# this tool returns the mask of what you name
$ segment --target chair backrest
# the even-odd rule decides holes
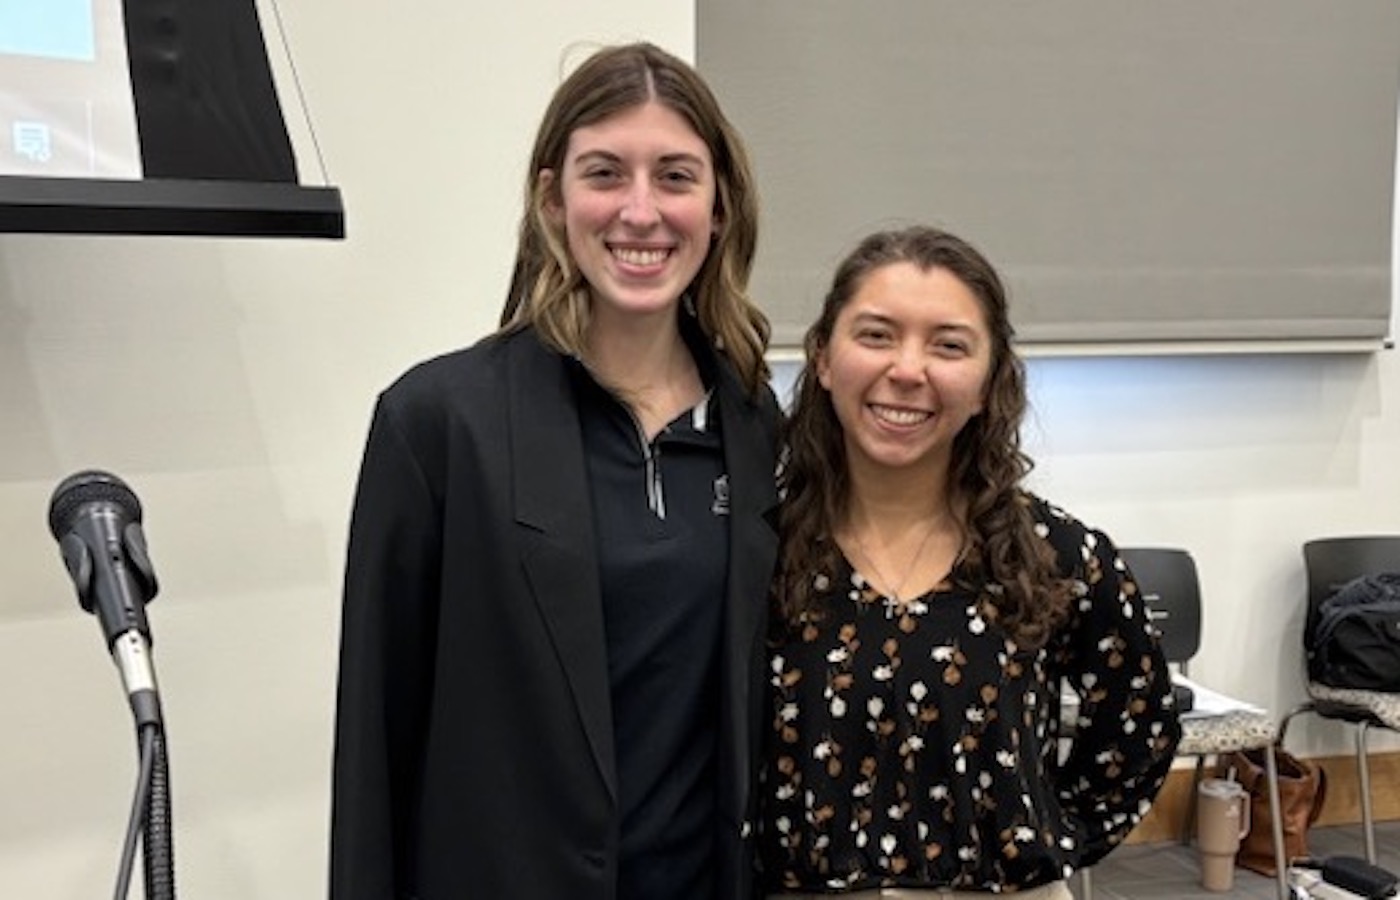
[[[1183,549],[1151,547],[1120,547],[1119,551],[1140,591],[1149,616],[1157,629],[1164,656],[1184,669],[1200,648],[1202,623],[1201,594],[1197,569],[1191,554]]]
[[[1344,584],[1359,576],[1384,572],[1400,572],[1400,535],[1366,535],[1322,538],[1306,542],[1303,549],[1308,588],[1305,640],[1314,632],[1319,604]]]

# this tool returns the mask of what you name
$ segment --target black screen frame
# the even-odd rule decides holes
[[[0,176],[0,233],[175,235],[340,238],[345,236],[344,206],[338,187],[300,185],[295,158],[274,84],[254,0],[123,0],[127,53],[144,177],[136,180]]]
[[[145,179],[138,181],[0,176],[0,233],[61,234],[105,234],[193,236],[345,238],[345,215],[340,190],[334,187],[308,187],[285,183],[182,179]]]

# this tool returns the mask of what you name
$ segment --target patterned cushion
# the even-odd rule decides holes
[[[1243,710],[1236,710],[1221,715],[1203,716],[1182,716],[1182,738],[1176,752],[1180,756],[1193,756],[1210,755],[1268,746],[1272,744],[1276,736],[1276,725],[1267,713]]]
[[[1378,692],[1334,687],[1311,681],[1308,685],[1308,693],[1314,700],[1337,702],[1361,708],[1370,712],[1389,728],[1400,730],[1400,693]]]

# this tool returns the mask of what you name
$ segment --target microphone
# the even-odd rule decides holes
[[[138,726],[161,723],[159,698],[150,651],[150,632],[144,607],[157,593],[158,585],[144,539],[141,502],[127,484],[111,473],[88,469],[68,476],[55,489],[49,509],[49,526],[60,547],[62,557],[75,586],[81,607],[98,618],[108,649],[118,667]]]

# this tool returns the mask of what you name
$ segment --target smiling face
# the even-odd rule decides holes
[[[981,302],[971,289],[945,268],[922,269],[905,261],[871,269],[837,315],[828,341],[815,359],[818,381],[828,393],[842,429],[849,466],[875,472],[913,469],[940,476],[948,472],[954,438],[972,418],[983,411],[992,355],[992,341]]]
[[[595,321],[618,315],[647,315],[671,311],[704,262],[716,227],[714,166],[709,148],[678,113],[656,102],[647,102],[572,131],[550,215],[563,227],[569,252],[591,289]],[[557,175],[553,170],[545,170],[540,177],[551,183]]]

